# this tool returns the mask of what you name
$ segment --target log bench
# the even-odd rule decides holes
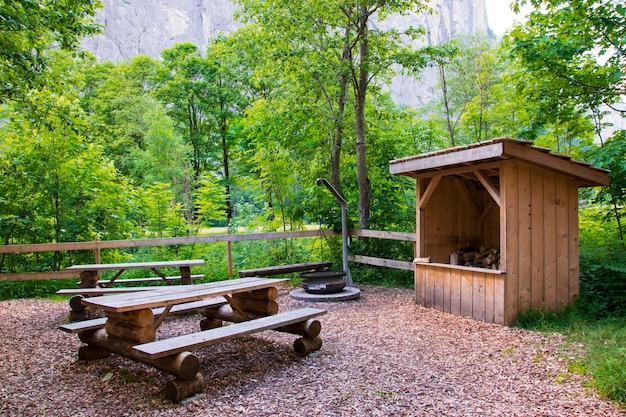
[[[173,306],[169,312],[170,314],[175,313],[186,313],[207,308],[217,308],[228,303],[224,297],[217,297],[215,298],[180,304]],[[106,317],[92,319],[69,323],[58,326],[62,330],[69,333],[76,333],[93,330],[105,327],[107,319]],[[152,308],[154,316],[157,317],[161,315],[166,307]]]
[[[300,309],[245,321],[190,334],[152,342],[137,345],[132,348],[151,360],[181,353],[187,350],[210,345],[234,338],[268,330],[273,330],[286,327],[298,323],[303,323],[312,318],[325,314],[325,310],[313,308]],[[321,347],[321,339],[317,337],[311,338],[304,337],[294,342],[294,350],[298,353],[305,355]]]
[[[309,263],[304,263],[281,265],[253,269],[241,270],[238,273],[240,277],[260,277],[273,276],[297,272],[310,272],[327,269],[332,266],[332,262],[313,262]]]

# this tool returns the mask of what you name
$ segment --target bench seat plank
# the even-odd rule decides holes
[[[55,294],[62,295],[86,295],[90,296],[95,295],[100,295],[120,293],[128,293],[142,291],[147,291],[154,290],[160,288],[159,286],[151,286],[149,287],[126,287],[104,288],[87,288],[65,289],[58,290]]]
[[[212,308],[221,306],[227,304],[225,297],[218,297],[210,299],[176,305],[170,310],[170,314],[175,313],[180,313],[189,312],[205,308]],[[58,328],[69,333],[75,333],[83,331],[94,330],[105,326],[107,319],[108,318],[105,317],[99,318],[63,324]],[[159,308],[154,308],[153,313],[156,317],[161,315],[165,309],[165,307],[161,307]]]
[[[93,330],[101,328],[105,326],[107,320],[106,316],[101,318],[98,318],[87,320],[68,323],[59,326],[60,329],[66,332],[71,333],[75,333],[83,331]]]
[[[117,279],[113,281],[113,285],[118,284],[139,283],[150,282],[162,282],[179,281],[183,278],[179,275],[180,276],[169,276],[164,279],[160,277],[131,278],[123,278]],[[195,274],[190,276],[192,280],[200,280],[205,278],[204,274]],[[112,282],[109,280],[99,280],[97,285],[106,285]]]
[[[190,334],[138,345],[134,346],[133,349],[138,351],[153,359],[180,353],[187,350],[216,343],[236,337],[241,336],[285,326],[307,320],[311,318],[325,314],[325,310],[313,308],[302,308],[302,309],[291,311],[238,323]]]
[[[259,268],[255,269],[241,270],[238,272],[240,277],[269,276],[285,274],[297,272],[302,272],[311,271],[328,268],[332,267],[332,262],[312,262],[310,263],[301,263],[297,264],[281,265]]]

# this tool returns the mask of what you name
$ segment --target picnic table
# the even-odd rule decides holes
[[[176,279],[180,280],[182,284],[192,284],[191,266],[204,266],[204,260],[183,260],[167,261],[145,262],[121,263],[73,265],[65,269],[79,272],[80,279],[79,288],[94,288],[98,286],[105,287],[112,285],[121,275],[125,271],[129,269],[151,269],[162,281],[167,282]],[[110,280],[104,281],[99,281],[99,272],[105,270],[118,270]],[[179,268],[180,273],[180,277],[168,277],[159,270],[164,268]],[[150,281],[150,278],[141,278],[132,282],[136,282]],[[128,283],[132,280],[123,280]]]
[[[316,317],[327,312],[313,307],[278,313],[277,286],[284,284],[289,279],[271,279],[255,277],[230,280],[187,286],[168,286],[148,291],[140,291],[82,299],[84,305],[103,310],[106,317],[61,325],[61,330],[77,334],[86,345],[79,349],[79,359],[88,360],[100,359],[114,353],[149,365],[176,377],[166,384],[166,397],[176,402],[204,390],[204,382],[198,357],[188,351],[237,337],[271,329],[300,335],[293,346],[297,353],[305,355],[319,349],[323,343],[319,337],[321,326]],[[200,323],[200,331],[157,341],[157,330],[169,313],[189,305],[198,308],[204,302],[201,312],[204,317]],[[222,326],[224,320],[231,322],[229,326]]]

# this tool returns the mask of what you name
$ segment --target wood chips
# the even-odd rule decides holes
[[[321,317],[323,346],[321,356],[301,359],[292,350],[295,335],[267,332],[196,350],[207,385],[202,397],[180,405],[166,401],[163,392],[166,383],[171,377],[143,364],[116,356],[88,363],[77,361],[77,350],[82,345],[76,336],[61,332],[57,327],[65,322],[69,308],[68,303],[43,300],[20,300],[0,302],[0,416],[386,416],[626,416],[626,410],[613,403],[599,398],[589,386],[589,377],[569,372],[567,365],[583,354],[582,347],[567,342],[561,335],[545,336],[539,333],[484,323],[424,308],[413,303],[413,290],[358,286],[362,292],[359,300],[333,303],[313,303],[291,299],[285,289],[278,296],[282,311],[308,306],[326,309],[328,314]],[[159,329],[157,338],[197,330],[199,316],[181,316],[167,319]]]

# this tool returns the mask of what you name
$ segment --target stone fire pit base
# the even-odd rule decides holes
[[[291,291],[289,294],[292,298],[299,300],[310,301],[324,302],[331,301],[343,301],[356,299],[360,297],[360,290],[356,288],[352,287],[346,287],[340,292],[329,294],[317,294],[307,293],[303,288],[299,288]]]

